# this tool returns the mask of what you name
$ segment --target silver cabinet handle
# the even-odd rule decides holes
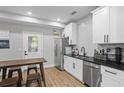
[[[102,74],[100,74],[100,78],[101,80],[100,81],[102,82]]]
[[[63,57],[66,58],[68,57]]]
[[[72,44],[72,40],[70,40],[71,45]]]
[[[75,63],[73,63],[73,67],[75,70]]]
[[[55,56],[57,56],[57,44],[55,47]]]
[[[104,42],[106,42],[106,35],[104,35]]]
[[[109,35],[107,35],[107,42],[109,42]]]
[[[115,75],[118,74],[107,70],[104,71]]]

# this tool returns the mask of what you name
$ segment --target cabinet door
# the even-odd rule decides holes
[[[101,67],[102,81],[101,86],[106,87],[115,87],[113,86],[118,87],[120,86],[120,77],[119,79],[120,75],[120,71],[117,70],[109,67],[103,66],[101,66]]]
[[[113,78],[112,76],[106,75],[102,75],[102,79],[101,86],[104,87],[119,87],[120,85],[120,80],[119,82],[118,78]]]
[[[83,61],[78,59],[75,59],[74,65],[75,63],[74,70],[74,75],[78,80],[83,81]]]
[[[122,6],[115,6],[117,7],[114,6],[112,7],[110,7],[110,42],[113,43],[124,43],[124,38],[123,40],[124,34],[124,24],[123,26],[124,22],[124,14],[123,10],[124,12],[124,7]]]
[[[72,34],[72,30],[71,32],[72,28],[72,25],[70,24],[66,26],[66,33],[69,38],[73,35],[70,34]]]
[[[70,73],[71,71],[72,66],[72,62],[70,62],[70,57],[66,56],[64,56],[64,69],[68,72]]]
[[[66,29],[65,27],[62,33],[62,37],[64,38],[67,37],[66,34]]]
[[[107,7],[105,7],[101,9],[94,13],[93,14],[93,43],[107,43],[108,42],[107,37],[107,36],[109,33],[109,8]]]
[[[70,45],[76,45],[77,43],[77,24],[75,23],[71,23],[71,28],[72,30],[70,32],[70,38],[69,36],[70,41]]]
[[[120,87],[124,87],[124,80],[120,80]]]
[[[64,69],[68,72],[73,75],[74,72],[73,67],[73,61],[74,61],[72,57],[64,56]]]
[[[70,27],[67,25],[64,29],[63,34],[62,32],[62,37],[69,37],[70,35]]]
[[[67,25],[66,28],[66,36],[69,37],[69,45],[75,45],[77,40],[77,27],[76,23],[71,23]]]
[[[74,67],[75,69],[74,58],[72,57],[70,57],[69,61],[70,59],[70,69],[69,73],[73,75],[74,75]]]

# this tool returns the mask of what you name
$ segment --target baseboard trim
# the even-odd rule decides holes
[[[44,65],[44,68],[55,67],[55,65],[53,64],[49,65]]]

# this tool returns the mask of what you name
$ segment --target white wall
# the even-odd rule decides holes
[[[45,64],[47,68],[48,67],[54,66],[54,40],[53,36],[46,35],[42,36],[44,37],[43,40],[44,41],[43,48],[44,46],[43,53],[44,57],[48,62]],[[45,43],[46,42],[48,43]]]
[[[23,58],[23,38],[22,34],[23,36],[23,31],[34,31],[43,32],[43,53],[44,51],[43,55],[44,57],[48,62],[44,65],[47,66],[53,66],[54,64],[54,44],[53,29],[49,28],[46,28],[34,26],[25,25],[17,24],[8,23],[0,22],[0,30],[10,30],[10,49],[0,49],[0,60],[14,59]]]
[[[96,45],[92,43],[92,16],[90,15],[81,20],[77,22],[78,26],[78,42],[77,46],[80,52],[80,50],[83,45],[86,49],[87,55],[89,56],[93,56],[94,50],[95,47],[96,49]]]
[[[22,51],[19,49],[22,49],[22,36],[21,32],[15,32],[11,31],[10,34],[10,49],[0,49],[0,60],[12,59],[16,58],[14,59],[18,58],[22,58]]]

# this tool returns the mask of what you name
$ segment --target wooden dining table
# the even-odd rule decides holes
[[[4,61],[0,61],[0,69],[3,69],[2,79],[5,79],[6,77],[7,68],[16,67],[21,66],[25,66],[29,65],[38,64],[40,67],[40,72],[42,79],[43,82],[45,87],[46,87],[46,83],[45,79],[44,68],[43,63],[48,62],[43,58],[33,58],[29,59],[24,59],[10,60]]]

